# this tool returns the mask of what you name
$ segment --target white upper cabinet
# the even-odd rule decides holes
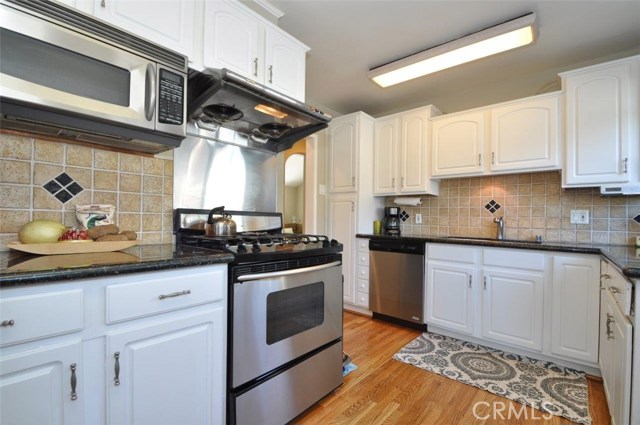
[[[336,118],[329,125],[328,150],[328,191],[331,193],[356,192],[357,185],[358,163],[357,159],[358,147],[358,143],[360,135],[359,126],[360,121],[358,115],[350,114],[352,115]]]
[[[560,93],[530,98],[496,107],[491,109],[491,172],[560,169],[559,150],[559,128],[558,121]]]
[[[595,186],[608,183],[625,183],[637,177],[639,165],[638,105],[639,99],[638,79],[640,64],[640,55],[630,58],[560,74],[565,92],[566,148],[566,158],[563,176],[564,186]]]
[[[203,64],[206,68],[226,68],[304,102],[305,95],[305,56],[309,48],[266,20],[239,3],[225,0],[205,1],[204,18]]]
[[[156,1],[152,3],[144,1],[116,0],[94,0],[94,15],[99,18],[123,29],[187,56],[191,59],[194,55],[194,44],[195,40],[194,25],[196,18],[196,1],[168,0]]]
[[[432,173],[433,177],[472,175],[482,174],[484,170],[483,159],[487,114],[483,111],[473,111],[475,112],[462,113],[442,116],[432,119]]]
[[[438,194],[439,183],[431,179],[429,155],[430,145],[429,131],[430,127],[430,117],[440,112],[431,105],[382,118],[376,120],[374,142],[374,195]]]

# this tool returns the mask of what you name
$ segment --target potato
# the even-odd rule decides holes
[[[119,241],[127,241],[129,240],[126,235],[116,234],[107,234],[109,235],[104,235],[99,237],[96,241],[97,242]]]
[[[95,226],[88,230],[88,236],[93,240],[97,240],[101,237],[107,235],[118,235],[119,231],[118,227],[114,224],[108,224],[110,225]]]
[[[137,233],[134,231],[129,230],[125,230],[120,232],[119,235],[123,235],[127,236],[128,240],[136,240],[137,238]]]

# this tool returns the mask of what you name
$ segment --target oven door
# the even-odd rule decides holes
[[[341,261],[326,264],[278,272],[239,276],[233,287],[233,365],[232,387],[236,387],[275,369],[280,366],[328,343],[342,337],[342,274]]]

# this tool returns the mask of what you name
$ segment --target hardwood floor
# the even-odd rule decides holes
[[[392,355],[420,334],[419,331],[372,319],[367,317],[345,312],[344,319],[344,349],[352,358],[357,369],[345,377],[343,385],[291,422],[299,425],[356,424],[448,425],[491,424],[526,425],[570,425],[571,421],[559,417],[546,415],[530,408],[522,410],[522,405],[441,376],[392,359]],[[590,411],[594,425],[610,425],[610,420],[602,383],[593,379],[588,379],[589,389]],[[512,415],[508,415],[511,404]]]

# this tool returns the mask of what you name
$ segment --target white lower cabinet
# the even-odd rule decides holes
[[[3,425],[104,423],[117,425],[176,424],[225,424],[227,265],[204,266],[11,288],[0,290],[0,320],[8,323],[0,328],[0,421]]]
[[[4,425],[45,425],[80,424],[84,423],[83,396],[76,395],[85,393],[83,379],[82,342],[79,338],[55,343],[48,343],[18,351],[8,355],[3,354],[0,363],[0,422]]]
[[[361,238],[356,238],[356,249],[357,247],[356,256],[357,263],[356,288],[356,305],[368,309],[369,307],[369,239]]]
[[[453,335],[489,345],[514,347],[536,355],[597,369],[598,355],[598,324],[600,295],[599,284],[599,255],[575,254],[533,250],[511,249],[428,243],[427,247],[425,309],[426,323],[433,332],[451,331]]]

